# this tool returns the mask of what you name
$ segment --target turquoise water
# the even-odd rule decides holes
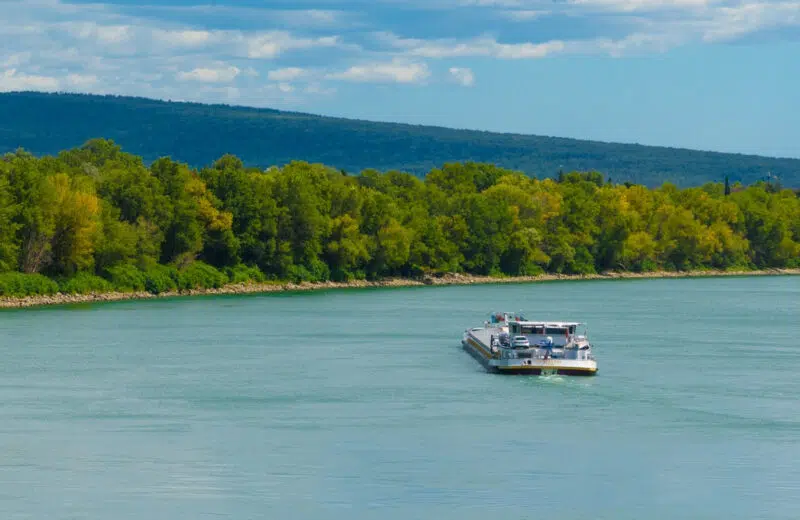
[[[754,277],[738,278],[566,282],[495,286],[441,287],[195,298],[0,311],[0,447],[0,519],[338,518],[349,519],[677,519],[797,519],[800,510],[800,277]],[[595,378],[501,376],[488,374],[459,346],[463,329],[479,325],[491,310],[524,310],[529,317],[587,321],[601,371]]]

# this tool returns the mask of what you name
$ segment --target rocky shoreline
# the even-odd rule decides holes
[[[454,273],[417,279],[393,278],[376,281],[357,280],[349,282],[308,282],[297,284],[289,282],[285,283],[271,282],[267,283],[230,284],[218,289],[202,289],[186,291],[174,291],[157,294],[146,292],[117,292],[82,294],[56,294],[17,298],[11,297],[0,297],[0,308],[18,308],[39,306],[102,302],[184,296],[263,293],[353,288],[406,287],[438,285],[464,285],[510,283],[527,283],[566,280],[601,280],[737,276],[800,275],[800,269],[771,269],[752,271],[720,271],[712,270],[677,272],[663,271],[643,273],[623,272],[605,272],[600,274],[576,275],[545,274],[537,276],[496,277],[460,274]]]

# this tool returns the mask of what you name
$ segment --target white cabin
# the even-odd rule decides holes
[[[562,348],[574,342],[586,339],[586,329],[585,325],[579,322],[561,322],[539,321],[512,320],[508,324],[508,332],[512,337],[519,336],[525,336],[532,346],[540,344],[548,338],[552,338],[553,346],[557,348]]]

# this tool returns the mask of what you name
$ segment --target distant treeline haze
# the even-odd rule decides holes
[[[445,272],[461,272],[486,275],[529,275],[541,273],[594,273],[608,270],[627,271],[791,267],[800,267],[800,199],[794,192],[763,182],[750,186],[710,184],[683,190],[667,183],[657,189],[607,183],[597,172],[563,174],[559,179],[539,180],[485,163],[448,164],[430,171],[423,181],[408,173],[367,171],[351,176],[323,165],[295,162],[265,171],[245,167],[237,157],[227,155],[199,171],[165,157],[147,167],[141,158],[124,152],[110,140],[92,140],[82,147],[39,158],[23,151],[2,156],[0,166],[0,295],[126,290],[163,291],[215,286],[251,280],[340,281]]]

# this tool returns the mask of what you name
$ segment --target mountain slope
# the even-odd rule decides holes
[[[422,175],[446,162],[469,161],[488,162],[541,177],[553,177],[560,170],[597,170],[619,182],[628,181],[654,186],[669,181],[681,186],[696,185],[711,181],[721,182],[727,174],[732,182],[752,183],[772,172],[787,187],[800,186],[800,160],[775,158],[537,136],[485,132],[344,119],[266,109],[158,101],[142,98],[72,94],[24,93],[0,93],[0,154],[21,147],[35,154],[54,154],[96,137],[113,139],[127,151],[151,161],[161,156],[169,156],[197,167],[209,164],[225,153],[234,153],[249,165],[264,167],[300,160],[323,163],[355,173],[369,167],[383,170],[396,169]]]

